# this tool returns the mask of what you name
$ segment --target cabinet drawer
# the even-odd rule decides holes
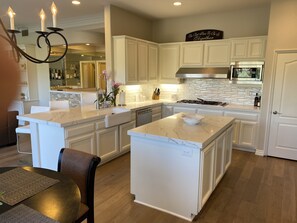
[[[258,121],[258,114],[248,113],[232,112],[226,111],[225,114],[225,116],[233,117],[241,120],[256,121]]]
[[[202,109],[198,109],[197,113],[203,115],[210,115],[223,116],[224,113],[223,110],[216,110]]]
[[[152,112],[153,116],[155,114],[161,113],[162,109],[161,106],[154,106],[156,107],[152,107]]]
[[[94,125],[93,123],[89,123],[87,124],[78,125],[71,127],[67,128],[65,131],[65,136],[66,138],[73,137],[79,135],[85,134],[86,133],[93,132],[95,130]]]

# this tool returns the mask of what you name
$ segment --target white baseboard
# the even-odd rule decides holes
[[[264,150],[262,150],[256,149],[256,150],[255,154],[259,156],[264,156]]]

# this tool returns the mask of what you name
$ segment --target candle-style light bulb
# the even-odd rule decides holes
[[[42,8],[39,14],[41,21],[41,31],[44,32],[45,30],[45,20],[46,16],[44,11]]]
[[[13,30],[15,29],[14,22],[14,18],[15,14],[11,7],[9,7],[7,12],[10,18],[10,29]]]
[[[54,2],[53,2],[51,6],[51,9],[53,21],[53,27],[56,27],[56,20],[57,8]]]

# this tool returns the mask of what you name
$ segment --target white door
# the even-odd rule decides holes
[[[297,160],[297,91],[297,54],[296,50],[291,52],[278,53],[277,58],[275,72],[275,79],[273,100],[271,120],[270,127],[269,140],[268,155],[273,156],[289,159]]]

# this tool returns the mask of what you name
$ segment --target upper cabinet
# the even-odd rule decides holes
[[[212,41],[205,41],[187,42],[181,43],[180,62],[181,67],[224,67],[230,65],[230,60],[231,44],[229,40],[214,40]]]
[[[209,41],[205,43],[204,63],[204,66],[214,66],[218,67],[225,66],[230,66],[230,56],[231,46],[230,41],[226,40],[222,40],[216,41],[212,40],[214,41]]]
[[[147,83],[148,80],[153,79],[157,80],[158,62],[158,51],[157,44],[142,40],[125,36],[115,36],[113,40],[114,46],[114,71],[115,81],[119,82],[123,84],[136,84]]]
[[[175,75],[180,66],[180,44],[178,43],[169,43],[167,44],[159,44],[159,81],[162,83],[178,83],[179,79],[175,77]]]
[[[267,37],[265,36],[259,36],[261,37],[256,37],[240,38],[232,39],[231,58],[232,61],[241,60],[256,60],[254,59],[260,60],[264,60],[265,58],[266,43]]]
[[[202,66],[203,64],[204,46],[204,44],[199,42],[188,42],[184,43],[181,43],[180,66],[185,67]]]

